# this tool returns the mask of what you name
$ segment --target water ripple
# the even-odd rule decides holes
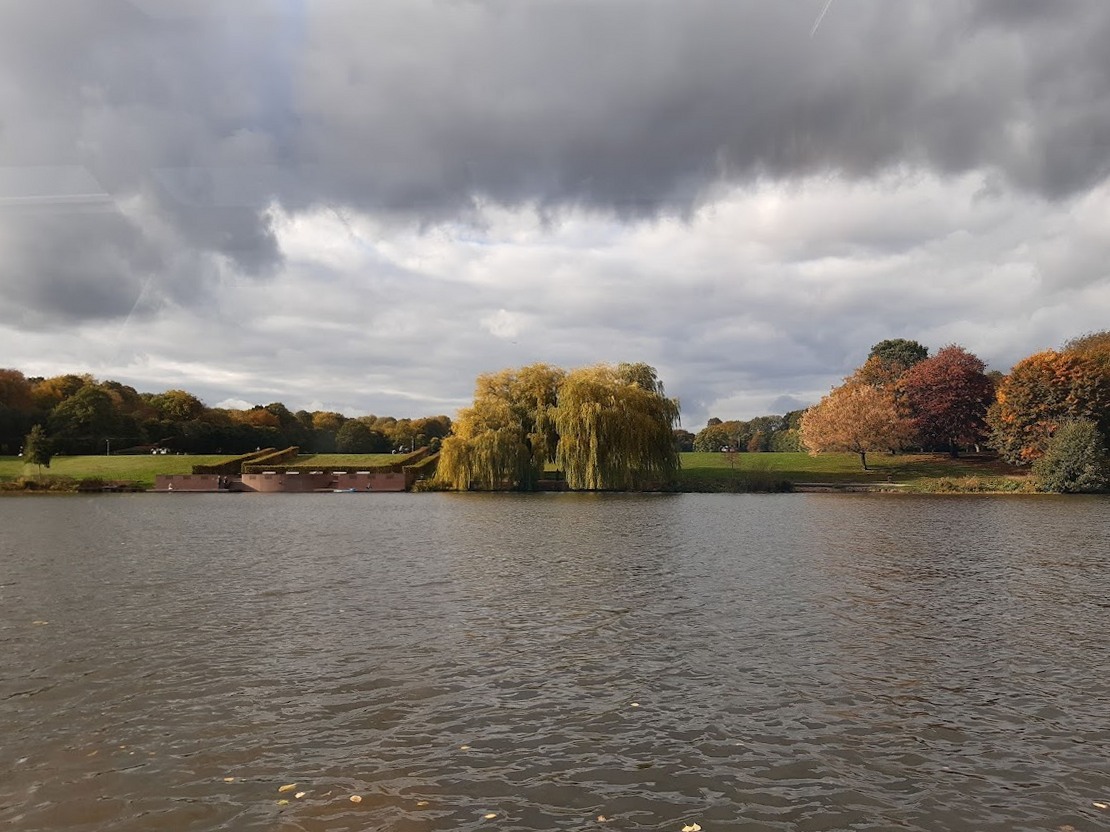
[[[1102,830],[1110,819],[1110,695],[1104,664],[1110,609],[1105,548],[1110,522],[1105,500],[952,499],[853,496],[615,495],[379,495],[360,501],[320,495],[173,498],[124,495],[93,499],[0,501],[0,646],[6,657],[0,677],[0,821],[13,830],[414,830],[679,829],[696,821],[704,830]]]

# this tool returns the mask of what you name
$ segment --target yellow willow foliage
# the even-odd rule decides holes
[[[677,473],[679,461],[672,430],[679,418],[679,403],[665,396],[652,368],[642,364],[617,366],[600,365],[571,371],[560,386],[554,424],[559,437],[555,461],[565,473],[569,488],[579,490],[636,489],[648,484],[671,482]]]
[[[800,430],[801,441],[811,455],[827,452],[847,452],[859,454],[863,468],[867,470],[866,453],[874,451],[897,450],[913,436],[912,424],[899,414],[891,393],[866,384],[849,382],[833,390],[816,405],[807,410],[802,418]]]
[[[451,436],[443,440],[438,467],[438,478],[453,489],[464,490],[473,487],[485,489],[533,488],[543,472],[544,465],[554,454],[556,442],[553,413],[558,387],[564,375],[562,370],[541,363],[522,368],[483,375],[477,379],[473,406],[460,411]]]

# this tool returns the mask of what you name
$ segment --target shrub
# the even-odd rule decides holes
[[[76,483],[73,478],[66,476],[57,476],[27,477],[19,477],[18,484],[19,488],[26,491],[65,492],[73,492],[76,488]]]
[[[1094,422],[1089,420],[1074,420],[1062,424],[1050,439],[1043,456],[1033,464],[1033,474],[1038,490],[1061,493],[1095,492],[1105,490],[1110,482],[1110,470],[1105,443]]]
[[[940,477],[922,480],[914,485],[910,490],[923,493],[944,494],[993,493],[1018,493],[1031,491],[1031,484],[1026,478],[1004,477],[983,477],[975,475],[960,477]]]

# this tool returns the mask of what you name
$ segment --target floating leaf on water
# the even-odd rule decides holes
[[[1100,809],[1105,809],[1110,808],[1110,804],[1103,802],[1098,801],[1094,801],[1093,806]]]
[[[232,776],[228,776],[223,778],[223,781],[227,783],[231,783],[235,781],[236,778]]]
[[[40,626],[49,624],[49,621],[45,620],[35,620],[31,623],[34,625]]]
[[[425,800],[420,800],[422,801],[418,801],[415,805],[418,807],[425,807],[429,805],[429,801]]]
[[[90,757],[96,756],[99,752],[99,750],[94,750],[85,756]]]
[[[296,788],[297,783],[292,783],[290,784],[286,784],[279,787],[278,790],[279,793],[284,793],[292,790]]]
[[[495,819],[497,816],[497,814],[493,812],[489,812],[484,815],[483,818],[488,820],[491,819]]]
[[[463,745],[459,746],[460,750],[468,750],[472,749],[470,745]]]
[[[287,799],[282,799],[277,801],[277,805],[282,806],[287,805],[291,802]]]
[[[631,702],[630,707],[636,708],[640,707],[640,703],[636,702]]]
[[[600,823],[604,823],[608,821],[608,819],[603,815],[598,815],[596,820]]]
[[[362,799],[363,799],[361,795],[355,794],[349,797],[350,802],[357,804],[361,803]]]
[[[297,799],[300,799],[304,797],[307,793],[308,792],[302,791],[295,793],[294,797]]]
[[[701,832],[702,828],[699,824],[693,823],[682,827],[682,832]]]

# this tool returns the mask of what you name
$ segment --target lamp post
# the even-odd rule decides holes
[[[110,439],[106,439],[106,455],[110,455]]]

